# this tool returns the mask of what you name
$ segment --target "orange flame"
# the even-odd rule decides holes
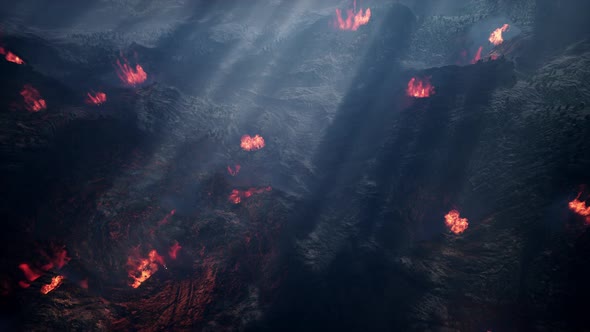
[[[340,9],[336,9],[336,16],[337,20],[335,23],[336,28],[343,30],[347,30],[356,31],[360,26],[368,24],[371,16],[371,11],[368,7],[364,13],[362,7],[359,12],[355,14],[356,8],[356,0],[354,0],[354,9],[347,9],[347,17],[345,21],[342,17],[342,13]]]
[[[20,93],[24,100],[26,109],[31,112],[38,112],[47,108],[45,100],[41,97],[40,93],[32,86],[27,84]]]
[[[429,78],[425,78],[422,80],[416,78],[412,78],[408,83],[407,90],[407,95],[411,97],[418,98],[426,98],[430,96],[435,93],[434,87],[429,83]]]
[[[509,29],[509,25],[508,24],[504,24],[503,26],[495,30],[490,34],[489,38],[489,42],[496,46],[502,44],[504,40],[502,34],[508,30]]]
[[[568,205],[570,210],[579,215],[585,217],[586,223],[590,223],[590,208],[586,205],[585,201],[580,200],[581,193],[579,193],[577,197],[574,200],[570,201]]]
[[[158,271],[158,264],[165,265],[162,257],[158,254],[156,250],[151,250],[148,255],[148,258],[142,258],[128,257],[127,267],[129,268],[128,273],[129,277],[133,280],[129,285],[134,288],[138,288],[141,284],[151,277],[154,273]]]
[[[235,204],[239,204],[242,200],[242,199],[251,197],[254,194],[260,194],[264,192],[272,191],[272,187],[268,186],[269,187],[255,188],[250,188],[247,190],[243,190],[233,189],[228,198],[229,201]]]
[[[471,64],[475,64],[476,63],[481,59],[481,55],[483,50],[483,46],[480,46],[474,57],[471,61]]]
[[[233,169],[232,168],[231,166],[227,166],[228,173],[232,176],[234,176],[238,174],[241,168],[242,167],[238,164],[237,163]]]
[[[119,60],[117,60],[117,69],[116,67],[118,77],[120,78],[122,82],[130,86],[135,86],[144,82],[147,78],[147,74],[144,70],[141,65],[137,64],[134,69],[130,66],[127,60],[123,56],[123,63]]]
[[[94,93],[88,92],[87,95],[86,103],[92,105],[99,105],[105,102],[106,102],[107,98],[106,94],[103,92],[98,92]]]
[[[170,247],[168,254],[169,254],[170,258],[175,260],[177,258],[177,254],[180,249],[182,248],[177,241]]]
[[[467,218],[460,218],[459,213],[457,210],[451,210],[450,212],[445,215],[445,224],[449,229],[452,233],[458,234],[462,233],[466,230],[468,226],[468,222]]]
[[[265,146],[265,141],[263,137],[257,134],[253,137],[249,135],[243,135],[241,138],[241,143],[240,145],[243,150],[248,151],[253,151],[261,149]]]
[[[0,55],[5,55],[5,59],[10,62],[14,63],[19,64],[19,65],[24,64],[24,61],[19,57],[10,51],[6,51],[4,48],[0,47]]]
[[[50,284],[46,284],[42,286],[40,292],[43,294],[47,294],[55,289],[60,286],[63,281],[64,277],[60,275],[53,277],[51,282]]]

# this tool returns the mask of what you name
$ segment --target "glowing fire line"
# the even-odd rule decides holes
[[[64,279],[64,276],[59,275],[53,277],[51,282],[50,284],[46,284],[41,287],[40,292],[43,294],[47,294],[55,289],[61,285]]]

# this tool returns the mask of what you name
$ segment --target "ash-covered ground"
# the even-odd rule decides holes
[[[32,0],[0,4],[0,210],[3,224],[0,245],[0,331],[590,331],[587,309],[590,296],[590,206],[590,77],[590,2],[569,0],[237,1],[130,0],[72,1]]]

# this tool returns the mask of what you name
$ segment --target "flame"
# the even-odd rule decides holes
[[[40,292],[43,294],[47,294],[55,289],[60,286],[63,281],[64,277],[64,276],[59,275],[53,277],[51,282],[50,284],[46,284],[42,286]]]
[[[45,100],[41,97],[40,93],[32,86],[27,84],[20,93],[24,100],[26,109],[31,112],[38,112],[42,110],[46,109],[46,104]]]
[[[254,194],[260,194],[264,192],[272,191],[272,187],[268,186],[269,187],[254,188],[250,188],[246,190],[243,190],[233,189],[228,198],[230,202],[234,203],[235,204],[239,204],[242,200],[242,199],[251,197]]]
[[[123,63],[119,60],[117,60],[117,69],[116,67],[118,77],[120,78],[122,82],[130,86],[135,86],[144,82],[147,78],[147,74],[144,70],[141,65],[137,64],[134,69],[130,66],[127,60],[123,56]]]
[[[568,205],[570,210],[579,215],[585,217],[586,223],[590,223],[590,208],[586,205],[585,201],[580,200],[581,193],[579,193],[577,197],[574,200],[570,201]]]
[[[129,268],[128,273],[129,277],[133,280],[129,285],[134,288],[138,288],[141,284],[151,277],[154,273],[158,271],[158,264],[165,266],[164,261],[162,257],[158,254],[156,250],[151,250],[148,255],[148,258],[142,258],[128,257],[127,267]]]
[[[489,42],[496,46],[502,44],[504,40],[503,39],[502,33],[507,31],[509,29],[509,25],[508,24],[504,24],[503,26],[495,30],[490,34],[489,38]]]
[[[456,234],[460,234],[466,230],[468,226],[468,222],[467,218],[460,218],[459,216],[459,212],[456,210],[451,210],[450,212],[445,215],[445,224],[449,229],[452,232]]]
[[[24,61],[19,57],[10,51],[6,51],[4,48],[0,47],[0,55],[5,55],[5,59],[10,62],[21,65],[24,64]]]
[[[261,149],[265,146],[265,141],[263,137],[257,134],[253,137],[249,135],[243,135],[241,138],[241,143],[240,145],[243,150],[248,151],[253,151]]]
[[[429,78],[425,78],[422,80],[416,78],[412,78],[408,83],[407,91],[407,95],[411,97],[418,98],[426,98],[430,96],[435,93],[434,87],[429,83]]]
[[[475,64],[476,63],[481,59],[481,55],[483,50],[483,46],[480,46],[477,51],[474,57],[471,61],[471,64]]]
[[[238,174],[241,168],[242,167],[238,164],[236,164],[232,170],[232,168],[231,166],[227,166],[228,173],[232,176],[234,176]]]
[[[106,94],[103,92],[99,92],[93,93],[95,92],[88,92],[87,95],[86,103],[92,105],[99,105],[105,102],[106,102],[107,98]]]
[[[347,9],[347,17],[345,21],[342,17],[341,9],[336,9],[336,17],[337,21],[335,23],[336,28],[343,30],[347,30],[356,31],[360,26],[368,24],[371,16],[371,11],[368,7],[364,13],[362,7],[359,12],[355,14],[356,8],[356,0],[354,0],[354,9]]]
[[[175,242],[170,248],[168,253],[171,259],[176,259],[178,251],[182,248],[176,240]]]

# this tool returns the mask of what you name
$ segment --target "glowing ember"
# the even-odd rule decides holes
[[[84,289],[88,289],[88,279],[86,279],[88,278],[84,279],[79,282],[79,286]]]
[[[509,25],[508,24],[504,24],[503,26],[495,30],[491,33],[489,38],[489,42],[496,46],[502,44],[504,40],[502,34],[508,30],[509,29]]]
[[[158,271],[158,264],[165,266],[164,261],[162,257],[158,254],[156,250],[151,250],[148,255],[148,258],[142,258],[128,257],[127,265],[129,269],[128,274],[132,281],[129,285],[134,288],[138,288],[141,284],[151,277],[154,273]]]
[[[568,205],[570,210],[579,215],[585,217],[586,223],[590,223],[590,207],[587,206],[585,201],[583,201],[579,199],[581,194],[581,192],[574,200],[570,201]]]
[[[31,282],[41,277],[41,274],[33,271],[28,264],[24,263],[23,263],[18,266],[20,270],[22,270],[25,277],[29,282]]]
[[[168,254],[171,259],[176,259],[178,251],[182,248],[177,241],[170,247]]]
[[[147,74],[144,70],[141,65],[137,64],[134,70],[128,63],[127,59],[123,58],[123,62],[117,59],[117,74],[121,81],[126,84],[130,86],[135,86],[144,82],[147,78]]]
[[[260,194],[264,192],[272,191],[272,187],[268,186],[269,187],[255,188],[250,188],[247,190],[241,190],[233,189],[228,198],[230,202],[234,203],[235,204],[239,204],[242,200],[242,199],[251,197],[254,194]]]
[[[105,102],[106,102],[107,98],[106,94],[103,92],[98,92],[94,93],[88,92],[90,93],[87,93],[86,103],[92,105],[99,105]]]
[[[429,83],[429,78],[425,78],[422,80],[416,78],[412,78],[408,83],[407,91],[407,95],[411,97],[418,98],[425,98],[429,97],[435,93],[434,87]]]
[[[42,110],[46,109],[46,103],[44,99],[42,99],[40,93],[34,88],[30,85],[26,84],[20,93],[24,100],[26,109],[31,112],[38,112]]]
[[[449,229],[452,232],[456,234],[460,234],[466,230],[468,226],[468,222],[467,218],[460,218],[459,213],[457,210],[451,210],[450,212],[445,215],[445,224]]]
[[[171,217],[175,215],[176,210],[174,209],[170,211],[163,219],[158,222],[158,226],[161,226],[169,223]]]
[[[471,61],[471,64],[475,64],[476,63],[481,59],[481,55],[483,50],[483,46],[480,46],[474,57]]]
[[[13,63],[21,65],[22,64],[24,64],[24,61],[19,57],[13,53],[9,51],[6,51],[4,48],[0,47],[0,55],[4,55],[6,60]]]
[[[67,256],[67,251],[64,249],[60,249],[55,255],[50,263],[51,268],[56,267],[54,268],[60,269],[72,259],[68,257]]]
[[[265,146],[265,142],[264,138],[257,134],[253,138],[249,135],[243,135],[241,138],[241,143],[240,145],[243,150],[248,151],[253,151],[261,149]]]
[[[342,14],[340,9],[336,9],[336,16],[337,20],[335,23],[336,28],[343,30],[347,30],[356,31],[360,26],[368,24],[371,16],[371,11],[368,7],[364,13],[362,7],[359,12],[355,13],[356,11],[356,0],[354,0],[354,9],[347,9],[347,16],[346,20],[343,19]]]
[[[228,173],[232,176],[234,176],[238,174],[241,168],[242,167],[238,164],[237,163],[233,169],[231,166],[227,166]]]
[[[42,286],[40,292],[43,294],[47,294],[55,289],[60,286],[63,281],[64,277],[60,275],[53,277],[51,282],[50,284],[46,284]]]

